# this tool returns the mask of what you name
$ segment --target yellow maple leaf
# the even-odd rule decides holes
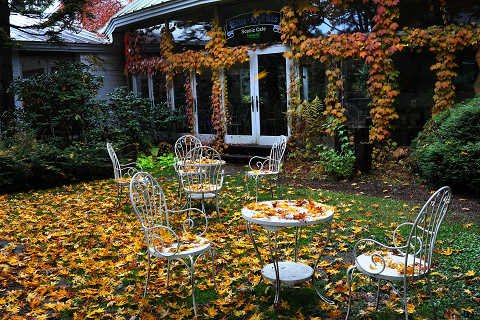
[[[476,273],[475,271],[471,270],[467,271],[465,274],[465,276],[470,277],[474,276]]]
[[[442,255],[448,256],[452,255],[453,251],[449,246],[448,248],[444,250],[440,250],[439,253]]]
[[[262,313],[255,313],[251,318],[250,316],[249,320],[261,320],[262,318]]]
[[[211,306],[207,308],[207,312],[208,316],[212,318],[216,316],[218,313],[214,306],[212,304]]]

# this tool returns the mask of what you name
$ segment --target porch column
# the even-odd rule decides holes
[[[21,79],[22,77],[22,67],[18,51],[15,50],[12,55],[12,68],[13,80]],[[22,104],[17,95],[15,95],[14,98],[14,103],[16,108],[21,108]]]

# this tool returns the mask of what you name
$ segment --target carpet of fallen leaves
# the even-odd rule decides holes
[[[170,287],[166,288],[165,260],[154,260],[147,298],[141,298],[147,266],[144,237],[137,219],[126,197],[120,208],[116,208],[116,189],[111,180],[103,180],[26,193],[0,195],[0,319],[85,319],[89,318],[148,319],[152,318],[187,319],[192,318],[191,294],[187,270],[180,264],[175,265]],[[283,186],[280,191],[286,198],[310,197],[336,206],[332,238],[320,266],[324,271],[319,278],[326,280],[321,288],[336,304],[332,306],[325,304],[316,295],[310,283],[304,288],[282,288],[280,306],[272,307],[273,291],[271,286],[261,281],[260,266],[246,232],[240,210],[244,202],[244,185],[241,179],[227,176],[221,203],[221,221],[213,211],[214,206],[206,206],[212,219],[207,237],[215,243],[217,254],[215,262],[218,288],[214,289],[208,261],[199,261],[196,271],[199,318],[230,319],[315,319],[344,317],[347,294],[345,271],[350,264],[353,245],[358,239],[374,235],[380,239],[387,239],[397,223],[412,219],[419,208],[389,199],[350,196],[313,189]],[[438,248],[435,259],[466,259],[465,263],[442,265],[434,270],[435,298],[440,301],[438,313],[451,319],[480,317],[479,270],[470,269],[468,261],[472,255],[480,259],[479,250],[468,251],[454,243],[443,241]],[[378,312],[374,311],[372,295],[361,291],[355,296],[354,315],[391,318],[402,317],[401,304],[386,284],[382,289],[383,304]],[[314,227],[302,233],[300,259],[312,263],[326,235],[322,227]],[[409,308],[417,318],[429,318],[432,313],[428,297],[420,282]],[[178,205],[175,179],[162,178],[161,183],[172,208]],[[287,230],[280,234],[283,255],[291,257],[294,234]],[[267,236],[259,229],[255,229],[262,252],[267,257]],[[478,225],[459,226],[479,238]],[[269,198],[269,192],[262,191],[260,197]],[[461,237],[454,227],[450,232]],[[455,296],[464,296],[459,303]]]

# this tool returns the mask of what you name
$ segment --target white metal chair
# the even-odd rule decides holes
[[[186,195],[187,199],[187,205],[191,206],[192,200],[201,201],[202,210],[204,210],[204,200],[215,198],[216,203],[217,215],[220,216],[219,207],[219,192],[222,190],[224,174],[223,166],[224,162],[221,158],[220,154],[213,148],[206,146],[198,146],[189,151],[186,156],[185,161],[179,164],[179,175],[183,191]]]
[[[196,316],[195,283],[195,266],[199,258],[209,253],[212,259],[212,275],[215,286],[214,260],[215,252],[213,245],[204,235],[208,228],[208,218],[204,212],[196,208],[189,208],[176,211],[168,209],[163,191],[160,186],[151,175],[145,172],[138,172],[132,178],[130,184],[130,197],[132,206],[140,221],[146,239],[148,259],[147,272],[143,296],[146,296],[150,272],[151,257],[167,259],[167,274],[166,287],[169,283],[171,260],[179,260],[188,268],[192,290],[192,297],[194,312]]]
[[[114,180],[117,186],[117,207],[120,203],[122,194],[124,187],[128,187],[131,178],[137,171],[135,162],[125,164],[121,165],[113,148],[111,144],[107,142],[106,147],[112,162],[114,173]]]
[[[428,276],[432,265],[432,257],[439,229],[448,209],[451,199],[451,187],[445,186],[436,191],[428,200],[422,208],[413,223],[409,222],[403,223],[397,226],[393,233],[393,246],[388,246],[373,239],[363,239],[357,242],[354,247],[355,265],[350,267],[347,271],[347,279],[349,290],[349,299],[346,320],[350,314],[352,291],[352,285],[356,270],[364,275],[377,280],[376,306],[378,307],[379,298],[380,282],[385,281],[391,282],[395,292],[403,299],[405,319],[408,319],[407,298],[407,287],[408,281],[421,278],[425,278],[431,297],[431,288]],[[403,283],[403,290],[398,290],[394,285],[398,282]],[[360,248],[364,253],[358,254]]]
[[[187,155],[189,151],[196,147],[202,146],[201,141],[196,137],[192,135],[184,135],[177,139],[174,146],[175,158],[174,168],[178,176],[179,180],[178,190],[178,194],[181,200],[182,192],[182,188],[180,175],[184,174],[179,166],[182,162],[186,160]]]
[[[268,177],[273,178],[277,182],[279,173],[281,169],[282,160],[286,149],[287,141],[287,137],[282,135],[279,140],[273,144],[268,157],[264,157],[256,156],[252,157],[249,162],[249,171],[246,172],[246,178],[247,197],[249,194],[248,187],[249,179],[254,179],[255,183],[255,201],[259,200],[258,199],[258,182],[259,178],[264,177]],[[272,190],[272,198],[273,196],[273,188]]]

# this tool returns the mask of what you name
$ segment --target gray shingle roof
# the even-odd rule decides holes
[[[10,24],[12,25],[10,33],[11,38],[17,41],[24,42],[48,42],[48,36],[45,34],[45,30],[27,27],[37,24],[42,21],[40,19],[24,16],[17,13],[12,13],[10,16]],[[71,44],[107,44],[109,41],[94,33],[88,31],[79,27],[77,31],[69,30],[64,30],[58,35],[63,42]],[[15,26],[24,27],[28,28],[16,28]]]

